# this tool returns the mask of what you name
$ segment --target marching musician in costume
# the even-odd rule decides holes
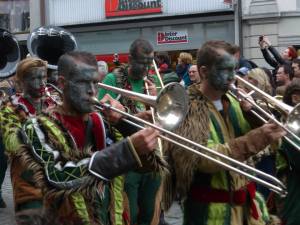
[[[16,72],[16,81],[22,92],[12,96],[9,101],[2,105],[0,113],[0,125],[3,142],[5,146],[5,150],[11,161],[11,176],[13,188],[15,212],[18,212],[29,209],[36,210],[37,215],[42,205],[42,195],[41,191],[32,180],[32,172],[26,168],[22,162],[23,155],[16,146],[16,141],[18,136],[16,131],[23,125],[27,118],[34,116],[53,104],[49,99],[43,98],[46,78],[47,67],[47,63],[37,58],[26,58],[18,64]]]
[[[300,169],[300,154],[294,146],[284,140],[277,154],[276,162],[277,166],[277,176],[284,182],[287,187],[287,196],[283,198],[279,196],[275,196],[275,207],[277,207],[272,210],[277,210],[275,213],[279,216],[282,221],[282,225],[296,225],[300,224],[300,205],[298,200],[300,197],[300,193],[299,189],[300,181],[299,175]],[[290,84],[287,88],[283,97],[283,102],[289,105],[294,107],[300,103],[300,78],[294,78]],[[300,143],[293,140],[300,146]]]
[[[201,83],[190,86],[188,90],[190,98],[189,112],[185,120],[175,132],[191,140],[204,145],[216,151],[240,161],[244,161],[250,156],[261,150],[284,135],[284,131],[275,125],[270,124],[251,130],[249,124],[245,119],[239,104],[234,98],[226,94],[230,85],[234,80],[234,70],[236,63],[233,57],[229,53],[230,44],[222,41],[209,41],[204,44],[198,52],[197,59],[198,70],[201,78]],[[203,225],[212,224],[217,225],[226,224],[230,225],[245,224],[264,224],[267,217],[267,212],[261,211],[257,201],[261,200],[257,195],[254,182],[250,182],[244,177],[224,169],[213,162],[185,151],[167,142],[165,148],[169,163],[173,170],[173,177],[167,179],[165,203],[170,203],[175,195],[179,194],[184,200],[184,225]]]
[[[24,144],[20,146],[20,151],[24,153],[24,161],[29,168],[33,170],[35,180],[43,190],[45,213],[54,214],[61,224],[116,224],[114,216],[114,190],[110,181],[115,177],[134,169],[143,166],[146,160],[141,160],[142,156],[149,156],[157,144],[158,132],[150,128],[133,133],[137,130],[123,124],[118,125],[123,134],[132,135],[107,148],[107,136],[104,122],[100,114],[94,111],[94,100],[98,79],[97,63],[95,58],[92,54],[84,52],[69,52],[60,57],[58,64],[59,84],[63,94],[62,105],[55,107],[50,114],[44,114],[38,117],[30,119],[24,126],[22,137]],[[115,122],[120,119],[120,115],[110,111],[105,111],[107,121]],[[124,111],[123,106],[109,96],[105,96],[102,100]],[[152,168],[163,168],[162,161],[156,163]]]
[[[125,190],[129,200],[131,220],[131,225],[137,225],[135,224],[143,225],[158,224],[158,222],[160,211],[160,201],[159,188],[161,184],[161,178],[160,174],[154,173],[151,171],[131,171],[126,174],[125,183]],[[141,39],[136,39],[131,45],[129,51],[129,65],[125,67],[118,67],[104,78],[103,83],[109,85],[133,91],[139,93],[146,94],[145,82],[147,82],[149,91],[151,95],[156,95],[156,86],[159,86],[159,81],[157,77],[148,75],[148,72],[154,58],[154,53],[152,45],[147,40]],[[121,97],[120,101],[124,106],[128,108],[131,113],[141,113],[147,110],[144,104],[140,102],[134,101],[125,97]],[[118,98],[116,93],[102,89],[99,93],[99,100],[108,92],[113,98]]]

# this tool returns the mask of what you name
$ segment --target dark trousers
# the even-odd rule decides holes
[[[128,197],[130,208],[131,225],[137,225],[135,224],[144,225],[150,225],[154,214],[155,206],[156,195],[159,189],[161,182],[161,177],[152,173],[146,173],[130,172],[126,175],[125,184],[125,191]]]

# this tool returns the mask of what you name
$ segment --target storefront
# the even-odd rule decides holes
[[[172,58],[176,58],[180,51],[190,51],[194,54],[201,44],[207,40],[218,39],[234,42],[234,21],[233,11],[231,5],[221,0],[208,0],[204,1],[192,0],[188,1],[176,0],[102,0],[46,0],[46,23],[52,25],[63,26],[74,34],[79,44],[79,48],[93,53],[100,59],[108,61],[112,60],[114,53],[118,53],[122,59],[126,60],[126,55],[132,41],[138,37],[142,37],[148,40],[153,44],[155,51],[167,51],[171,54]]]

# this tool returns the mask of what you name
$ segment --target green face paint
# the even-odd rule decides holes
[[[227,92],[229,88],[229,85],[233,82],[235,73],[234,73],[236,65],[236,62],[233,56],[229,55],[228,53],[224,53],[218,57],[214,66],[213,66],[208,77],[210,85],[219,91]]]

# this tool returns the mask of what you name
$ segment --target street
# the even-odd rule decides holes
[[[14,212],[13,200],[13,196],[11,182],[9,170],[9,167],[6,172],[6,176],[2,187],[2,192],[3,198],[7,205],[7,208],[3,209],[0,209],[0,220],[1,225],[15,225]]]

